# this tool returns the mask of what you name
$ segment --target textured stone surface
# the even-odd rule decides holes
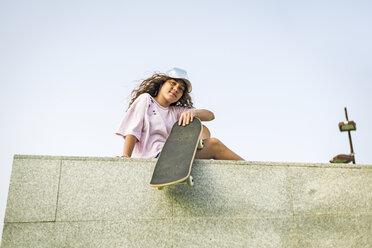
[[[199,160],[195,161],[192,174],[195,180],[195,186],[178,185],[166,188],[161,191],[150,187],[149,183],[156,159],[146,159],[32,156],[16,155],[14,162],[2,241],[2,247],[297,247],[372,247],[372,165],[362,165],[249,162]]]
[[[47,222],[43,223],[8,223],[4,226],[2,244],[1,248],[16,247],[39,248],[63,247],[64,240],[64,236],[66,232],[64,224],[56,224],[52,222]]]
[[[105,247],[109,248],[122,247],[171,247],[170,232],[170,220],[160,220],[131,220],[119,222],[66,222],[44,223],[25,223],[21,224],[17,223],[7,224],[4,230],[2,245],[3,248],[16,247],[40,248],[44,247],[48,248],[53,247],[81,247],[100,248]]]
[[[130,220],[118,222],[81,222],[75,226],[78,228],[74,234],[75,235],[70,235],[66,240],[66,247],[95,247],[99,248],[104,247],[132,247],[136,248],[149,247],[171,247],[171,220],[159,219],[157,220]],[[73,234],[73,229],[69,233]]]
[[[149,186],[152,170],[154,163],[127,163],[120,160],[118,161],[63,161],[62,166],[61,181],[58,205],[57,220],[60,221],[95,220],[109,220],[163,218],[170,216],[172,209],[172,200],[171,196],[158,192],[158,190]]]
[[[291,238],[293,233],[291,220],[293,218],[280,218],[270,219],[266,218],[254,219],[237,219],[231,218],[227,219],[207,218],[192,218],[186,219],[178,218],[174,220],[174,247],[224,247],[228,248],[233,247],[260,247],[287,248],[292,246],[292,242]]]
[[[214,164],[213,163],[206,165],[194,165],[192,174],[194,178],[194,187],[189,187],[182,185],[170,189],[174,197],[174,217],[246,217],[269,216],[273,215],[278,216],[288,216],[291,214],[290,205],[290,197],[287,177],[286,173],[287,167],[264,167],[241,165],[232,165]]]
[[[41,221],[51,221],[55,220],[60,167],[60,161],[56,160],[24,159],[15,159],[13,163],[12,174],[10,184],[5,218],[5,222],[18,222]]]
[[[320,216],[297,216],[296,219],[297,224],[296,225],[296,247],[323,248],[343,248],[349,247],[372,248],[372,215],[336,216],[318,215]]]
[[[291,175],[293,186],[293,205],[295,214],[307,213],[305,214],[314,213],[332,214],[339,213],[363,213],[367,212],[372,213],[372,170],[365,170],[349,168],[290,168]]]

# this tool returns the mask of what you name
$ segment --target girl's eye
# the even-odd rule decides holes
[[[176,82],[172,81],[169,83],[173,86],[176,86],[178,84]],[[178,87],[178,89],[180,92],[184,92],[185,89],[182,87]]]

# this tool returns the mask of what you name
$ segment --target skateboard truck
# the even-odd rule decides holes
[[[355,131],[356,129],[356,123],[353,121],[349,121],[348,119],[347,108],[345,107],[344,109],[345,113],[346,121],[342,122],[339,122],[338,126],[340,131],[343,132],[348,132],[349,142],[350,146],[350,150],[351,150],[349,155],[345,154],[340,154],[332,158],[334,159],[330,160],[330,163],[348,163],[353,162],[354,165],[355,163],[355,159],[353,147],[352,142],[351,135],[350,131]]]

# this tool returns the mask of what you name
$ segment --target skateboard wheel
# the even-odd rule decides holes
[[[203,140],[199,140],[197,149],[199,150],[203,149],[204,145],[204,144]]]
[[[194,185],[193,178],[191,175],[187,180],[186,182],[188,186],[192,187]]]

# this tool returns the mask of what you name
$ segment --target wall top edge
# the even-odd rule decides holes
[[[217,160],[195,160],[195,164],[202,165],[206,165],[210,164],[217,165],[215,164],[232,165],[269,166],[276,167],[274,166],[287,167],[307,167],[336,168],[365,169],[372,169],[372,165],[364,164],[342,164],[320,163],[314,163],[292,162],[273,162],[251,161],[239,161]],[[155,163],[157,159],[144,159],[130,158],[132,159],[117,157],[100,157],[78,156],[64,156],[42,155],[34,155],[14,154],[14,160],[21,159],[27,159],[50,160],[62,160],[85,161],[108,161],[146,163]]]

